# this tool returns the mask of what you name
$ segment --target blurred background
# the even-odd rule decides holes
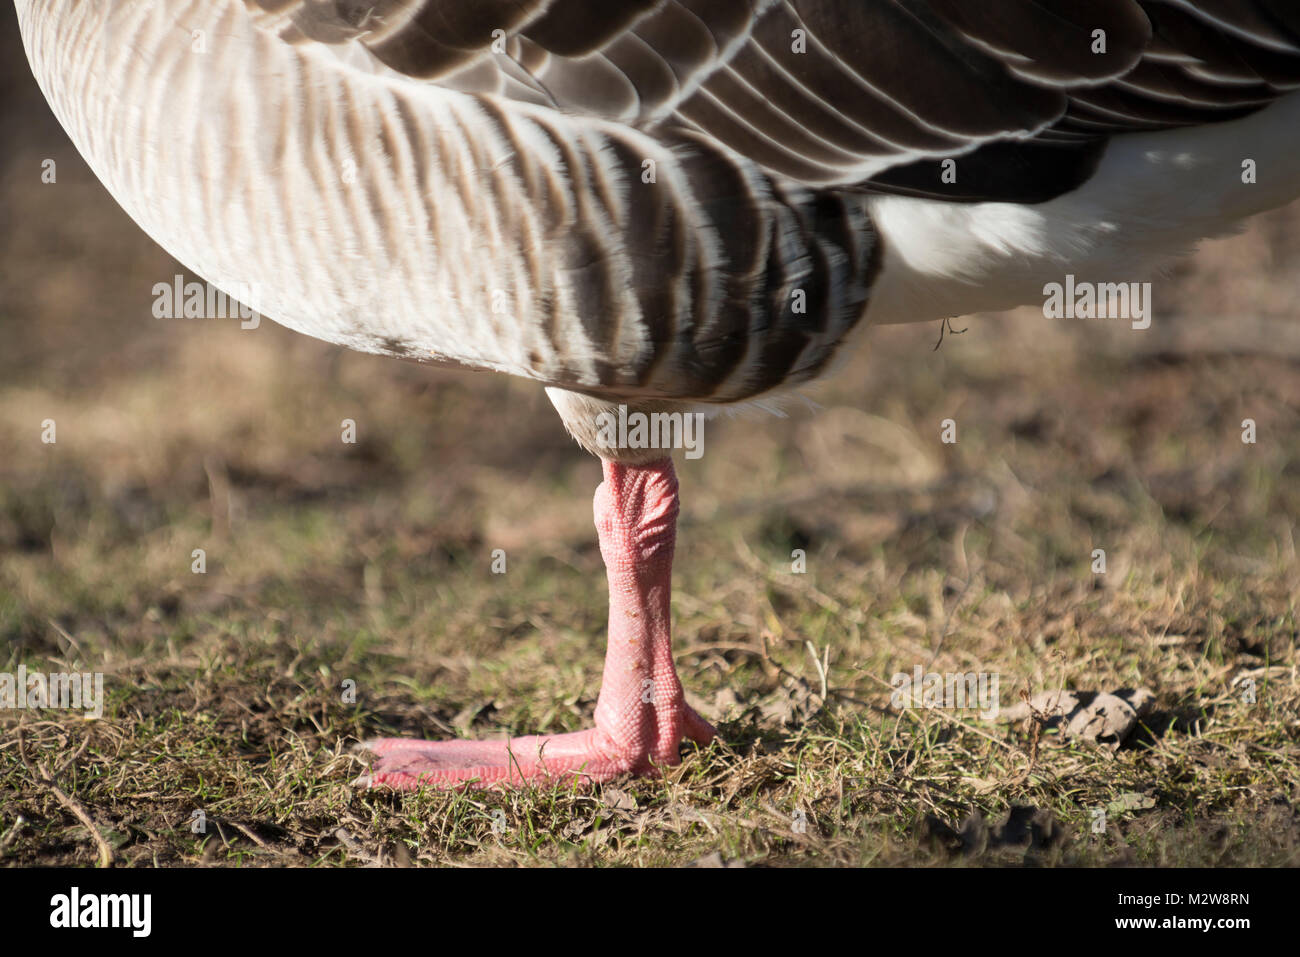
[[[140,721],[174,707],[207,709],[244,750],[275,750],[289,731],[330,744],[305,718],[287,730],[263,709],[231,706],[252,678],[270,688],[285,672],[314,694],[350,668],[369,669],[377,689],[356,730],[419,732],[574,727],[591,712],[603,650],[605,587],[590,514],[599,465],[569,441],[540,386],[499,376],[454,372],[345,352],[264,322],[248,331],[235,320],[154,319],[152,285],[190,274],[138,229],[96,180],[51,115],[26,65],[11,5],[0,4],[0,638],[0,671],[81,659],[114,676],[119,712]],[[1171,716],[1228,695],[1232,674],[1294,660],[1300,381],[1300,208],[1260,216],[1235,238],[1210,243],[1155,282],[1153,328],[1134,333],[1125,322],[1047,320],[1037,311],[957,320],[937,350],[938,325],[875,329],[841,373],[786,416],[719,417],[707,423],[703,459],[679,464],[684,509],[674,599],[685,684],[703,711],[758,736],[790,674],[809,674],[805,640],[826,651],[833,684],[860,701],[884,701],[879,678],[932,660],[936,669],[995,666],[1030,688],[1150,686]],[[1190,790],[1182,798],[1229,809],[1240,796]],[[507,551],[508,575],[489,574],[491,551]],[[1107,575],[1091,574],[1092,549],[1107,549]],[[806,550],[808,574],[789,575],[793,550]],[[958,422],[958,443],[939,443],[944,418]],[[358,443],[340,442],[341,420],[356,420]],[[191,574],[192,549],[206,549],[206,575]],[[1244,418],[1257,422],[1258,444],[1241,443]],[[57,443],[41,443],[45,419],[57,422]],[[57,183],[41,183],[44,160],[56,162]],[[1294,746],[1294,709],[1278,733]]]

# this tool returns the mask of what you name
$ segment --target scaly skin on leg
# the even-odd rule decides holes
[[[625,773],[654,774],[657,767],[678,763],[678,745],[684,737],[705,745],[716,735],[713,727],[686,704],[672,658],[670,630],[670,588],[678,508],[678,485],[671,458],[636,467],[603,461],[605,481],[597,488],[594,504],[595,519],[608,578],[610,598],[607,656],[592,729],[568,734],[529,736],[505,740],[434,742],[384,738],[363,745],[377,756],[372,771],[361,783],[402,789],[519,784],[526,780],[573,779],[600,783]]]

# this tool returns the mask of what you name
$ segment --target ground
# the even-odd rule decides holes
[[[0,711],[0,864],[156,865],[579,864],[1300,864],[1295,516],[1300,515],[1299,209],[1257,219],[1242,237],[1213,243],[1154,283],[1155,325],[1144,333],[1118,321],[1045,319],[1040,311],[957,320],[936,351],[937,325],[875,329],[838,377],[782,418],[759,415],[709,421],[702,459],[678,462],[683,498],[674,598],[677,659],[690,702],[718,723],[723,740],[655,780],[510,792],[392,794],[348,786],[366,767],[349,747],[372,735],[452,736],[574,730],[590,722],[603,654],[606,593],[590,510],[599,464],[571,444],[538,386],[347,353],[267,324],[243,331],[236,320],[155,320],[151,286],[187,272],[141,234],[98,185],[15,71],[5,101],[24,124],[2,156],[0,198],[8,210],[0,251],[0,671],[103,671],[108,702],[99,720],[66,711]],[[890,677],[915,668],[998,675],[1003,708],[1044,691],[1149,688],[1156,704],[1118,749],[1063,739],[1037,721],[984,721],[977,712],[892,708]],[[42,159],[57,159],[57,184],[40,183]],[[55,420],[57,442],[41,442],[44,420]],[[342,442],[343,419],[355,421],[357,442]],[[941,441],[944,419],[955,422],[956,443]]]

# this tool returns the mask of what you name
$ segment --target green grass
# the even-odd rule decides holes
[[[676,653],[691,702],[719,723],[723,740],[655,780],[513,792],[392,794],[349,787],[365,766],[349,746],[377,734],[481,736],[576,729],[591,720],[602,654],[606,594],[588,507],[598,468],[566,443],[529,386],[343,356],[277,332],[185,348],[173,366],[123,378],[94,393],[59,392],[60,442],[36,447],[22,429],[28,398],[0,402],[4,459],[0,633],[10,651],[3,670],[104,670],[110,703],[99,721],[59,711],[9,714],[0,733],[0,860],[12,865],[95,862],[101,852],[58,788],[96,824],[118,865],[610,864],[1296,864],[1297,722],[1293,456],[1300,424],[1278,417],[1268,441],[1245,447],[1218,420],[1244,380],[1262,408],[1300,392],[1300,370],[1284,359],[1214,357],[1160,365],[1074,353],[1017,368],[1003,357],[1017,325],[991,322],[929,354],[928,331],[888,330],[811,415],[711,423],[704,460],[680,465],[685,503],[675,581]],[[975,713],[892,710],[888,677],[913,668],[998,673],[1003,707],[1039,690],[1151,688],[1158,706],[1118,752],[980,719]],[[112,436],[77,432],[106,407],[133,409]],[[289,373],[261,378],[261,353],[289,363],[297,401],[279,404]],[[365,443],[345,447],[331,430],[346,415],[363,424]],[[941,446],[936,423],[950,413],[961,423],[957,446]],[[197,367],[212,386],[177,404]],[[1091,548],[1107,548],[1108,574],[1091,574]],[[489,573],[494,547],[507,549],[507,574]],[[189,571],[195,547],[207,549],[207,574]],[[791,573],[792,549],[807,551],[807,574]],[[1257,703],[1242,702],[1241,678],[1256,680]],[[206,833],[191,833],[193,811],[206,814]],[[343,702],[344,679],[356,682],[356,704]],[[825,698],[813,652],[827,664]]]

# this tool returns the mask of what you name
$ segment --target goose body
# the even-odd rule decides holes
[[[606,462],[596,513],[611,583],[610,660],[593,733],[516,741],[508,755],[493,744],[381,742],[378,784],[507,780],[548,770],[517,762],[519,748],[567,755],[558,770],[599,778],[673,759],[682,735],[704,742],[713,731],[683,704],[668,648],[667,607],[677,483],[661,452],[609,447],[597,439],[597,417],[619,405],[652,411],[760,401],[814,382],[874,324],[925,320],[1039,302],[1052,281],[1135,281],[1163,259],[1300,194],[1300,8],[1284,0],[1001,0],[486,0],[16,0],[31,67],[54,111],[91,168],[135,221],[186,266],[284,326],[359,351],[501,371],[543,383],[572,435]],[[656,703],[638,702],[629,674],[652,675],[672,691]]]

